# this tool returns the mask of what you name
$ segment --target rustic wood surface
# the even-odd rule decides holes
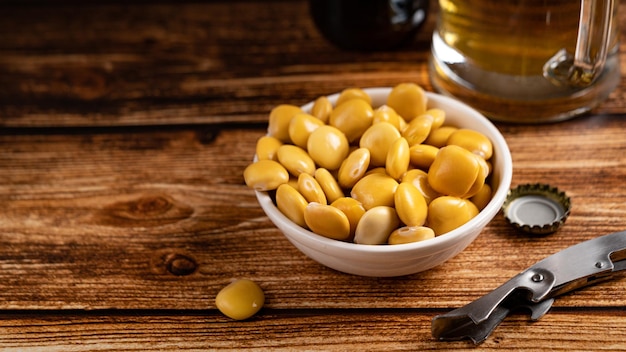
[[[365,278],[339,273],[308,259],[288,242],[263,213],[252,191],[243,184],[242,172],[253,156],[256,139],[265,133],[268,110],[280,103],[300,104],[350,86],[390,86],[410,80],[432,91],[425,68],[436,7],[416,40],[400,50],[374,53],[345,52],[326,43],[308,17],[306,1],[116,2],[0,1],[0,349],[9,351],[204,350],[448,350],[625,350],[626,342],[626,279],[613,280],[558,298],[551,312],[535,323],[524,313],[509,317],[484,344],[477,347],[466,341],[450,343],[435,342],[429,332],[432,317],[480,297],[538,260],[581,241],[626,228],[626,85],[623,81],[609,99],[587,116],[551,125],[497,124],[511,148],[514,164],[513,185],[544,181],[567,191],[574,204],[571,215],[559,233],[536,239],[516,233],[498,215],[468,249],[434,270],[399,278]],[[238,277],[257,281],[266,293],[266,305],[256,317],[239,323],[219,314],[213,300],[221,288]],[[626,55],[621,54],[622,74],[626,73]]]

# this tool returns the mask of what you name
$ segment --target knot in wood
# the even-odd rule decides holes
[[[157,195],[142,195],[134,199],[126,200],[114,203],[107,206],[98,214],[97,222],[109,225],[118,226],[158,226],[177,222],[190,217],[193,213],[193,209],[187,205],[177,201],[166,195]]]
[[[87,101],[89,101],[101,98],[107,94],[109,89],[107,79],[107,73],[101,69],[90,67],[73,67],[75,68],[66,69],[63,75],[55,86],[58,90],[54,94],[62,94],[72,96]]]
[[[167,271],[172,274],[178,276],[184,276],[189,275],[195,272],[197,268],[197,262],[192,258],[183,254],[177,253],[171,253],[166,255],[164,264]]]
[[[167,198],[160,196],[148,196],[137,199],[136,201],[128,203],[128,213],[134,215],[138,218],[142,218],[144,217],[151,218],[165,213],[171,209],[173,205]]]

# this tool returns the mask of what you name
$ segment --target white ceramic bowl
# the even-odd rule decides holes
[[[465,104],[451,98],[428,92],[428,108],[442,108],[446,113],[446,124],[473,129],[489,137],[494,147],[492,182],[492,186],[495,191],[491,200],[481,212],[467,223],[456,229],[440,236],[419,242],[395,245],[367,245],[344,242],[323,237],[296,225],[280,212],[273,202],[267,192],[256,192],[259,203],[272,222],[279,228],[292,244],[310,258],[332,269],[351,274],[375,277],[386,277],[407,275],[427,270],[443,263],[456,255],[467,247],[480,233],[499,211],[510,187],[512,175],[512,159],[505,139],[497,129],[487,118]],[[391,88],[366,88],[365,91],[372,97],[372,105],[376,107],[384,104]],[[339,94],[327,96],[334,105]],[[301,107],[305,111],[311,111],[312,102]]]

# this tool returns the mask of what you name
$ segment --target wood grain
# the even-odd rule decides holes
[[[307,1],[269,1],[260,7],[249,1],[221,2],[184,2],[175,6],[165,3],[146,4],[93,2],[79,6],[57,2],[53,5],[27,6],[3,6],[0,16],[0,126],[17,127],[81,126],[203,124],[267,122],[267,111],[278,104],[287,102],[300,105],[318,96],[333,93],[348,87],[392,86],[405,81],[412,81],[432,90],[425,65],[435,18],[435,5],[427,23],[409,46],[393,52],[346,52],[333,47],[320,36],[308,15]],[[596,113],[619,113],[626,102],[623,80],[620,88],[601,106],[596,109]]]
[[[264,214],[253,193],[243,182],[242,171],[251,160],[257,139],[265,133],[269,109],[280,103],[300,104],[350,86],[389,86],[411,80],[431,90],[426,65],[435,11],[426,26],[409,46],[393,52],[356,53],[337,50],[320,37],[309,18],[305,1],[194,1],[188,2],[54,1],[0,2],[0,349],[8,351],[209,350],[491,350],[626,350],[626,279],[621,277],[558,298],[552,311],[536,323],[523,313],[512,316],[479,348],[467,342],[441,343],[429,336],[432,317],[480,297],[533,263],[568,246],[607,233],[626,230],[626,88],[623,81],[609,99],[587,116],[556,124],[534,125],[496,124],[508,142],[514,161],[513,184],[544,182],[565,190],[572,199],[573,209],[563,229],[549,236],[532,237],[515,232],[499,214],[462,254],[427,272],[396,278],[365,278],[336,272],[309,259],[292,246]],[[252,278],[266,291],[266,305],[256,317],[239,323],[218,313],[213,300],[220,289],[237,278]],[[620,22],[624,22],[624,4],[620,4]],[[626,56],[620,55],[623,72]]]
[[[499,215],[469,249],[437,269],[405,278],[367,279],[340,274],[315,263],[297,251],[265,217],[252,191],[243,184],[242,171],[252,158],[256,139],[264,134],[264,129],[213,128],[209,139],[206,131],[183,128],[163,132],[151,130],[117,131],[72,134],[65,130],[49,133],[0,136],[0,144],[11,148],[0,153],[0,225],[4,270],[0,272],[0,295],[6,309],[114,308],[123,309],[145,308],[190,309],[215,307],[212,299],[219,289],[235,278],[248,277],[260,282],[268,293],[270,307],[283,308],[365,307],[453,307],[478,297],[543,257],[582,240],[626,228],[626,195],[621,182],[626,176],[626,162],[621,151],[626,150],[626,139],[617,136],[626,126],[624,118],[611,116],[579,119],[549,126],[502,126],[514,156],[514,183],[547,182],[568,192],[575,207],[563,230],[549,237],[535,239],[515,233]],[[618,280],[557,301],[557,305],[623,306],[626,302],[622,292],[626,281]],[[168,260],[182,257],[180,264],[194,266],[182,275],[168,271]],[[298,280],[289,280],[297,267]]]
[[[52,312],[43,317],[25,312],[4,314],[0,321],[0,344],[5,351],[33,350],[32,346],[38,346],[36,350],[91,351],[141,350],[146,351],[193,351],[220,350],[229,351],[252,350],[272,351],[279,350],[393,351],[444,350],[490,351],[503,349],[521,351],[621,351],[624,347],[623,331],[626,327],[626,313],[620,310],[607,310],[564,312],[552,312],[536,322],[529,321],[526,316],[516,314],[506,319],[490,339],[478,346],[468,341],[440,342],[430,337],[430,321],[437,312],[382,310],[364,313],[354,310],[335,312],[298,310],[288,311],[263,311],[251,321],[233,322],[213,312],[185,312],[157,311],[152,313],[116,311],[106,313]],[[581,329],[576,319],[584,319],[590,328]]]

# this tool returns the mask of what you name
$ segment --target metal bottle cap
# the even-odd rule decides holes
[[[552,233],[558,230],[570,214],[571,204],[570,199],[564,192],[560,191],[555,187],[545,184],[524,184],[510,190],[502,208],[505,218],[511,225],[520,230],[532,234],[543,235]]]

